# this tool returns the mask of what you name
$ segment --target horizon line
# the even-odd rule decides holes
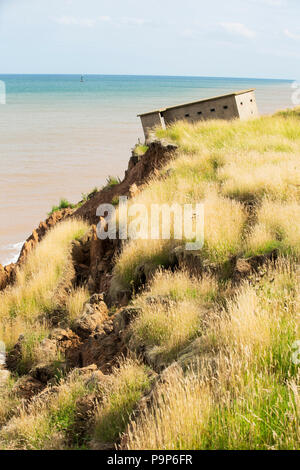
[[[75,76],[79,75],[88,76],[105,76],[109,77],[113,76],[126,77],[156,77],[160,78],[163,77],[186,78],[206,78],[225,79],[248,80],[264,80],[285,81],[289,81],[293,82],[296,79],[286,78],[280,78],[260,77],[224,76],[202,75],[179,75],[157,74],[126,74],[116,73],[112,74],[106,73],[53,73],[28,73],[9,73],[0,73],[0,76],[56,76]]]

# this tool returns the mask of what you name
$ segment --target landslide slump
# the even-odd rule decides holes
[[[158,131],[158,137],[167,139],[171,145],[152,144],[144,156],[132,158],[123,182],[98,192],[69,218],[57,224],[25,258],[13,285],[1,293],[0,332],[8,346],[7,369],[2,372],[0,403],[0,447],[4,449],[112,449],[116,446],[123,449],[299,449],[299,393],[300,381],[295,342],[299,337],[300,293],[299,289],[300,221],[299,199],[300,177],[298,153],[300,149],[299,110],[292,113],[282,113],[246,122],[214,121],[194,124],[178,123],[163,131]],[[188,253],[183,248],[185,241],[130,240],[124,243],[97,240],[95,211],[100,203],[109,202],[119,195],[131,195],[130,203],[195,203],[203,200],[205,208],[205,244],[201,251]],[[88,225],[77,218],[85,218]]]

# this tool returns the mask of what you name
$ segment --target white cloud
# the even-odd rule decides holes
[[[300,40],[300,33],[294,33],[287,29],[285,29],[284,32],[285,35],[290,38],[296,40]]]
[[[220,23],[220,24],[226,32],[248,38],[252,38],[256,36],[256,32],[246,27],[244,24],[240,23]]]
[[[109,16],[102,16],[98,17],[99,21],[104,22],[109,22],[111,21],[111,17]]]
[[[98,22],[99,23],[110,23],[116,26],[125,25],[142,26],[151,22],[148,20],[141,18],[130,17],[112,18],[109,16],[100,16],[96,18],[83,18],[67,16],[60,17],[52,18],[52,20],[58,24],[69,26],[72,25],[91,28],[96,26]]]
[[[270,6],[286,6],[286,0],[250,0],[255,3],[259,3],[264,4]]]
[[[65,17],[54,18],[54,21],[59,24],[64,25],[74,25],[83,27],[87,27],[91,28],[95,26],[96,22],[96,20],[95,19],[87,18],[78,18],[74,17],[64,16]]]
[[[124,17],[122,18],[121,19],[121,23],[130,25],[134,25],[141,26],[149,22],[145,19],[141,18],[128,17]]]
[[[194,38],[197,34],[197,32],[195,30],[187,28],[188,29],[182,29],[184,30],[180,31],[180,36],[186,38]]]
[[[282,6],[286,4],[287,3],[283,0],[263,0],[263,3],[265,3],[272,6]]]

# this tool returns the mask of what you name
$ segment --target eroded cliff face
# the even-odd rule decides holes
[[[82,240],[74,242],[72,254],[77,275],[77,283],[86,282],[89,288],[90,292],[104,292],[106,303],[111,304],[111,300],[109,296],[109,291],[112,274],[114,258],[120,248],[120,242],[118,239],[114,240],[101,240],[97,237],[96,226],[100,219],[96,215],[97,208],[100,204],[109,203],[121,196],[133,197],[139,190],[141,186],[174,156],[177,146],[159,141],[154,141],[149,144],[147,152],[141,157],[133,156],[130,158],[128,168],[125,174],[124,180],[118,184],[100,191],[90,200],[73,213],[71,217],[80,217],[86,219],[92,226],[90,231]],[[130,293],[126,291],[118,293],[117,303],[120,305],[126,305],[129,299]]]
[[[1,290],[5,289],[8,285],[12,283],[14,279],[15,267],[17,265],[13,264],[9,264],[11,265],[4,266],[0,265],[0,290]]]
[[[135,195],[139,187],[143,184],[170,159],[176,150],[177,146],[161,141],[152,141],[147,151],[142,157],[131,156],[123,181],[116,185],[99,191],[78,209],[64,209],[51,214],[45,221],[41,221],[39,225],[28,238],[24,244],[17,262],[4,267],[0,264],[0,291],[14,282],[16,270],[24,261],[29,253],[43,238],[47,232],[58,223],[69,217],[76,217],[86,219],[92,226],[90,233],[82,240],[74,243],[73,252],[74,263],[77,276],[77,283],[89,282],[89,287],[92,292],[107,292],[111,275],[113,257],[119,247],[118,241],[112,241],[108,240],[102,241],[97,238],[95,225],[100,221],[95,212],[100,204],[109,203],[120,196],[126,196],[131,197]]]
[[[71,256],[73,265],[68,276],[59,287],[59,295],[63,300],[74,287],[87,286],[91,297],[85,304],[81,315],[71,327],[66,324],[58,311],[47,319],[51,333],[39,345],[41,356],[45,358],[45,363],[40,363],[28,372],[18,381],[14,391],[25,403],[29,403],[51,385],[57,374],[56,367],[46,361],[55,351],[59,351],[65,361],[59,366],[66,374],[74,369],[87,370],[93,374],[95,369],[100,374],[109,374],[121,358],[127,356],[127,333],[130,323],[137,313],[136,309],[127,307],[130,297],[129,292],[120,292],[112,312],[108,310],[112,304],[109,293],[115,256],[120,248],[120,240],[101,240],[97,237],[96,228],[99,219],[96,215],[97,208],[100,204],[109,203],[120,196],[132,197],[138,192],[140,187],[172,157],[177,147],[157,141],[151,143],[146,153],[141,157],[131,156],[123,181],[112,187],[102,189],[78,209],[66,209],[53,213],[34,230],[23,246],[17,263],[4,267],[0,266],[0,291],[14,283],[17,269],[25,262],[27,256],[44,237],[49,230],[62,221],[68,218],[83,218],[91,224],[90,230],[81,238],[72,242]],[[13,348],[6,357],[6,369],[1,372],[17,372],[22,355],[24,338],[22,334]]]

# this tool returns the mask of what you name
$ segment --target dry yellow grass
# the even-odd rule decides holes
[[[280,259],[274,268],[271,264],[264,277],[257,283],[244,283],[233,298],[228,300],[226,309],[221,310],[216,316],[213,312],[207,319],[206,326],[199,338],[187,348],[190,352],[182,350],[187,372],[184,376],[177,367],[170,383],[158,385],[154,402],[138,418],[130,423],[123,441],[125,449],[294,449],[300,447],[299,423],[299,402],[300,376],[298,368],[292,361],[292,345],[299,333],[299,270],[290,260]],[[189,372],[188,361],[191,368]]]
[[[18,406],[20,405],[20,398],[16,397],[12,390],[15,380],[11,378],[2,378],[1,374],[4,372],[0,369],[0,429],[8,420],[8,419],[12,417],[16,411]]]
[[[260,200],[263,196],[267,196],[272,199],[282,201],[300,197],[300,171],[297,154],[287,154],[281,153],[277,154],[271,153],[261,155],[257,153],[235,155],[223,166],[218,173],[218,179],[223,182],[222,193],[227,196],[239,199],[243,201],[255,201]]]
[[[85,222],[73,219],[61,223],[54,227],[28,256],[24,265],[18,270],[15,284],[0,293],[0,340],[4,341],[8,348],[14,344],[20,334],[27,331],[31,333],[33,329],[40,330],[39,323],[35,321],[37,317],[41,318],[56,308],[58,300],[56,294],[56,290],[63,279],[68,277],[72,267],[70,258],[71,240],[81,236],[88,230],[88,226]]]
[[[201,435],[207,423],[212,406],[209,389],[199,381],[198,377],[194,374],[184,377],[180,368],[172,368],[166,376],[165,383],[160,386],[156,391],[151,408],[151,410],[143,411],[137,420],[131,423],[126,435],[126,449],[135,450],[153,450],[157,449],[164,450],[182,450],[187,449],[191,450],[198,449],[199,442],[201,439]]]
[[[257,223],[252,232],[248,240],[248,250],[252,253],[257,253],[261,254],[269,252],[273,249],[277,249],[283,253],[298,256],[300,255],[300,206],[295,200],[289,202],[281,203],[265,199],[258,211],[257,216]]]
[[[201,333],[203,321],[207,315],[208,310],[219,295],[217,282],[213,278],[205,276],[201,279],[192,278],[187,272],[181,271],[175,273],[169,272],[158,272],[155,276],[148,289],[134,301],[134,305],[141,309],[141,313],[131,326],[131,338],[130,343],[133,348],[146,347],[146,354],[149,361],[154,365],[168,364],[175,359],[179,351],[194,338]]]
[[[300,177],[299,153],[300,146],[299,118],[297,113],[281,113],[281,115],[267,116],[249,121],[211,121],[192,124],[185,122],[177,122],[165,130],[156,130],[157,135],[175,142],[179,147],[174,159],[163,168],[160,176],[151,180],[129,204],[144,204],[149,215],[151,204],[179,204],[204,202],[204,248],[201,252],[202,258],[211,263],[225,263],[230,257],[249,252],[249,247],[245,241],[245,234],[253,230],[253,236],[249,242],[252,249],[251,254],[259,254],[270,251],[270,239],[272,246],[277,245],[269,225],[265,229],[263,209],[258,214],[258,226],[253,228],[254,213],[261,203],[266,208],[265,199],[274,204],[273,209],[284,212],[286,216],[282,214],[280,224],[292,217],[298,222],[299,215]],[[146,263],[153,271],[159,266],[168,266],[170,255],[175,246],[188,240],[175,240],[173,231],[170,240],[138,240],[126,243],[117,261],[114,273],[114,284],[117,289],[124,288],[128,289],[135,280],[138,267]],[[297,247],[299,236],[297,228],[293,238],[290,230],[282,247],[286,250],[298,251]],[[247,206],[252,203],[252,217],[248,219]],[[258,246],[259,239],[267,242],[267,246]]]
[[[66,309],[68,317],[71,323],[77,319],[79,317],[82,312],[84,304],[89,298],[90,296],[88,289],[84,286],[83,286],[72,289],[68,296],[66,300]]]
[[[144,304],[146,300],[149,296],[158,297],[163,297],[175,301],[189,300],[193,299],[200,303],[204,300],[209,301],[215,295],[218,290],[218,284],[214,277],[206,275],[199,279],[193,276],[186,270],[168,271],[158,270],[152,280],[150,285],[146,288],[144,292],[137,297],[135,303],[137,305]]]
[[[151,379],[148,368],[135,359],[129,358],[120,362],[119,367],[115,368],[112,374],[105,383],[105,380],[101,388],[101,398],[95,413],[93,436],[93,445],[97,447],[110,443],[111,444],[117,441],[122,433],[125,429],[139,401],[145,393],[149,390],[151,383]]]
[[[93,439],[93,445],[112,443],[116,441],[124,430],[139,400],[149,389],[152,379],[149,369],[135,359],[130,358],[120,361],[119,366],[115,368],[112,375],[103,377],[103,381],[98,382],[75,370],[53,388],[49,387],[43,395],[34,399],[27,407],[21,407],[14,417],[11,409],[18,401],[14,395],[6,405],[0,400],[0,422],[3,426],[0,430],[0,449],[4,450],[66,450],[74,448],[85,448],[87,441]],[[81,442],[80,431],[83,424],[78,401],[86,396],[88,404],[90,399],[94,400],[96,409],[93,415],[93,419],[87,425],[87,433]],[[75,426],[78,418],[79,429]],[[5,397],[9,396],[7,387]]]
[[[42,397],[36,400],[27,408],[20,409],[19,415],[12,418],[0,431],[0,449],[5,450],[61,450],[71,448],[76,442],[76,433],[74,428],[76,412],[76,400],[92,392],[91,386],[86,384],[84,377],[73,373],[68,379],[61,382],[56,390],[48,389],[49,395],[47,401]],[[75,442],[71,441],[75,438]]]
[[[202,202],[204,206],[204,246],[201,254],[212,262],[220,263],[224,262],[231,256],[242,250],[242,240],[244,225],[246,221],[246,213],[242,205],[238,202],[219,195],[215,188],[209,186],[201,201],[194,198],[188,202]],[[137,270],[141,265],[146,264],[149,272],[153,272],[160,266],[168,266],[172,252],[176,246],[181,246],[187,242],[194,241],[185,237],[181,240],[174,240],[172,233],[170,240],[150,240],[150,223],[149,225],[148,240],[141,239],[128,241],[124,245],[123,249],[116,262],[114,273],[112,292],[121,287],[128,288],[135,281]],[[151,205],[161,196],[160,204],[168,203],[170,191],[166,188],[166,181],[160,181],[149,187],[136,198],[132,200],[130,204],[140,203],[145,205],[149,215],[151,212]],[[187,193],[177,187],[183,201]],[[173,203],[178,201],[175,190],[170,192],[174,195]],[[190,185],[189,193],[193,192]]]
[[[264,308],[261,304],[259,296],[255,289],[250,285],[246,283],[243,287],[240,288],[238,293],[233,300],[228,301],[226,309],[221,312],[221,316],[225,318],[219,325],[219,329],[216,333],[217,341],[223,349],[224,345],[229,349],[234,350],[236,347],[239,351],[246,347],[249,354],[253,352],[259,354],[259,349],[262,348],[264,349],[270,345],[271,337],[271,327],[274,320],[270,314],[269,310]]]
[[[230,200],[220,196],[213,192],[205,196],[204,205],[204,244],[203,251],[211,262],[224,262],[232,255],[239,253],[242,249],[242,234],[244,225],[246,221],[246,214],[242,206],[239,202]]]
[[[165,130],[157,130],[156,135],[160,138],[167,138],[177,143],[184,152],[190,154],[204,154],[212,151],[225,154],[233,149],[239,152],[251,152],[253,151],[261,153],[274,152],[298,152],[300,143],[299,120],[299,116],[283,116],[276,115],[272,116],[264,116],[260,118],[247,121],[209,121],[192,124],[182,121],[177,122]]]
[[[146,345],[146,354],[148,359],[153,364],[161,363],[166,364],[175,359],[178,353],[186,344],[190,340],[200,333],[202,317],[205,315],[205,309],[201,309],[191,301],[183,301],[174,306],[155,305],[149,306],[145,306],[142,313],[134,323],[133,328],[133,337],[131,341],[131,345]]]

